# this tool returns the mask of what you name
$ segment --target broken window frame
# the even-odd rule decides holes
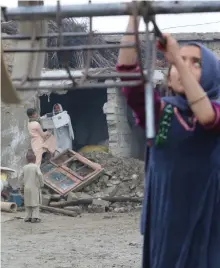
[[[54,158],[53,158],[43,165],[41,169],[43,169],[46,165],[51,164],[55,167],[51,169],[47,172],[43,173],[45,184],[50,188],[63,196],[67,195],[70,191],[78,191],[83,188],[90,184],[101,175],[104,170],[101,165],[100,165],[89,160],[78,153],[75,152],[71,150],[66,150]],[[76,183],[72,185],[72,186],[65,190],[62,189],[58,187],[51,180],[47,179],[49,175],[54,172],[59,172],[66,175],[66,177]],[[71,160],[75,159],[78,161],[91,168],[93,171],[84,177],[81,176],[66,166]],[[60,157],[67,153],[71,154],[73,155],[69,159],[65,160],[59,164],[56,163],[56,160]],[[61,183],[60,181],[58,185]]]
[[[56,192],[64,196],[74,189],[74,188],[80,184],[81,184],[81,180],[75,176],[74,176],[60,167],[56,167],[55,165],[55,167],[48,172],[47,172],[43,174],[44,178],[44,183],[50,188]],[[63,180],[58,182],[57,184],[52,182],[50,179],[48,179],[53,172],[57,172],[63,174],[74,183],[72,186],[70,186],[66,189],[65,190],[58,186],[65,180]]]
[[[95,176],[96,174],[101,172],[103,169],[100,164],[94,163],[92,162],[78,153],[75,152],[71,150],[67,150],[55,157],[50,160],[51,164],[52,164],[58,167],[61,167],[66,171],[80,179],[82,181],[89,179],[89,177]],[[74,171],[67,167],[67,164],[73,160],[76,160],[91,168],[94,171],[85,176],[86,177],[81,176]],[[72,157],[65,161],[61,164],[58,165],[55,161],[62,155],[67,153],[68,152],[73,155]]]

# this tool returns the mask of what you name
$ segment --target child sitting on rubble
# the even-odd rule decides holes
[[[169,35],[165,33],[167,44],[165,49],[158,47],[164,54],[170,65],[167,88],[172,90],[173,96],[161,98],[156,91],[154,96],[157,133],[156,138],[152,142],[145,180],[145,193],[141,226],[141,231],[144,235],[143,268],[213,268],[220,267],[220,105],[219,101],[220,93],[220,62],[212,52],[201,44],[192,42],[180,48],[175,39]],[[145,107],[144,84],[132,88],[124,87],[123,91],[128,104],[134,111],[139,125],[145,128]],[[135,49],[120,48],[117,70],[121,72],[141,72],[137,63],[137,55]],[[125,35],[122,40],[122,44],[135,43],[135,36]],[[127,32],[134,32],[135,28],[134,17],[130,17]],[[135,80],[131,78],[125,80]]]
[[[35,165],[36,157],[31,149],[29,150],[26,156],[26,159],[28,164],[24,166],[19,179],[21,185],[21,189],[24,195],[24,202],[26,215],[24,221],[27,222],[33,222],[31,223],[39,222],[41,221],[39,215],[39,207],[41,203],[41,189],[44,185],[43,178],[43,176],[39,167],[36,163]]]

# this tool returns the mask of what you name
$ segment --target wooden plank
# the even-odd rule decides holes
[[[51,202],[50,205],[52,207],[63,208],[69,206],[87,205],[89,205],[93,203],[93,200],[99,199],[113,203],[116,202],[128,202],[137,203],[141,203],[143,202],[143,198],[133,197],[129,197],[117,196],[111,197],[107,196],[105,197],[97,198],[79,199],[68,201]]]
[[[78,213],[74,211],[71,211],[63,209],[46,206],[42,206],[41,204],[40,208],[41,210],[50,212],[54,213],[61,214],[68,216],[74,217],[78,216]]]

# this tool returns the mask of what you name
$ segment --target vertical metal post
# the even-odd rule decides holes
[[[153,139],[155,136],[155,120],[154,99],[154,84],[153,80],[154,74],[155,54],[155,41],[154,34],[150,33],[149,27],[149,23],[146,23],[146,39],[145,37],[146,45],[146,61],[147,77],[147,81],[145,85],[145,111],[146,125],[145,123],[146,129],[146,135],[147,139]]]

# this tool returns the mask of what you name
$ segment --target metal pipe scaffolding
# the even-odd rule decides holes
[[[108,87],[132,87],[145,86],[146,120],[146,137],[151,140],[155,137],[154,102],[154,87],[153,83],[154,67],[156,60],[156,54],[155,39],[157,38],[163,47],[166,47],[166,40],[163,36],[154,19],[156,14],[171,14],[190,13],[213,12],[220,12],[220,1],[144,1],[135,1],[128,3],[84,4],[82,5],[61,5],[58,0],[57,5],[51,6],[38,5],[22,6],[14,8],[2,8],[2,13],[5,20],[19,20],[21,25],[29,21],[33,24],[32,28],[28,31],[11,36],[3,37],[5,39],[18,40],[17,42],[28,44],[27,46],[23,46],[5,49],[3,53],[22,53],[29,56],[27,71],[23,76],[17,75],[12,78],[14,85],[18,91],[39,90],[46,89],[52,92],[59,90],[91,89],[96,88],[106,88],[107,85],[102,81],[111,77],[113,81],[108,84]],[[123,15],[132,15],[137,19],[138,16],[143,17],[146,25],[145,52],[146,52],[145,63],[146,73],[142,65],[140,42],[137,22],[134,32],[129,34],[135,34],[135,43],[117,44],[92,44],[94,36],[100,35],[100,33],[94,33],[92,29],[92,17],[109,16],[120,16]],[[136,48],[140,70],[139,74],[124,74],[114,73],[100,74],[93,75],[89,73],[92,57],[93,50],[117,49],[118,48]],[[46,77],[35,75],[31,75],[32,70],[31,67],[36,65],[31,64],[34,53],[36,58],[41,56],[44,57],[44,52],[56,52],[59,61],[63,66],[68,76]],[[90,29],[88,33],[76,32],[72,33],[62,32],[62,18],[72,18],[90,17]],[[84,72],[77,77],[72,75],[68,62],[70,52],[75,52],[78,51],[87,51],[87,59],[84,65]],[[37,21],[43,23],[50,19],[55,20],[58,26],[58,33],[52,34],[42,30],[37,33],[36,29]],[[87,45],[65,46],[63,43],[64,37],[88,37]],[[56,46],[46,47],[46,42],[49,37],[58,38]],[[52,83],[38,83],[41,81],[58,81],[62,78],[66,84]],[[114,81],[120,78],[125,78],[129,76],[135,81]],[[152,33],[149,28],[149,22],[153,23],[154,28]],[[23,55],[17,54],[19,58]],[[19,74],[21,70],[17,67]],[[94,83],[89,83],[92,79]],[[79,81],[75,82],[78,77]],[[37,47],[34,43],[38,43]]]
[[[154,2],[148,1],[137,2],[138,10],[138,15],[142,15],[143,10],[144,6],[148,8],[148,15],[150,16],[158,14],[198,13],[205,12],[220,12],[220,1],[158,1]],[[60,14],[61,18],[77,17],[106,16],[110,16],[133,15],[132,11],[133,3],[107,3],[105,4],[93,4],[71,5],[62,5],[61,7]],[[33,6],[10,8],[5,8],[2,11],[5,16],[6,20],[19,20],[17,21],[32,20],[30,21],[36,20],[55,19],[57,12],[57,6],[55,5],[53,6]]]
[[[71,80],[69,84],[64,84],[61,86],[57,85],[49,86],[44,86],[40,87],[37,85],[33,85],[23,86],[17,85],[16,88],[19,91],[23,91],[34,90],[39,91],[43,90],[47,90],[51,92],[55,92],[58,90],[70,90],[70,91],[74,90],[95,89],[105,89],[108,87],[120,88],[123,87],[135,87],[143,85],[141,81],[132,81],[120,82],[116,82],[112,81],[108,83],[108,85],[105,83],[96,82],[94,83],[85,83],[82,85],[80,85],[80,84],[73,87],[71,82]]]
[[[1,36],[1,39],[4,40],[27,40],[31,39],[31,36],[29,36],[18,34],[14,34],[16,35],[6,35]],[[62,35],[64,37],[88,37],[90,33],[84,32],[63,32]],[[125,32],[92,32],[93,37],[98,36],[117,36],[124,35],[125,33]],[[58,38],[59,36],[59,34],[55,33],[49,33],[51,34],[38,35],[37,34],[36,39],[41,39],[54,38]],[[135,35],[135,32],[127,32],[126,31],[126,35]],[[145,34],[145,32],[139,32],[140,36],[141,35]]]
[[[28,49],[24,48],[19,49],[13,48],[6,49],[5,48],[4,53],[18,53],[33,52],[31,53],[38,52],[40,53],[45,52],[62,52],[81,51],[98,50],[107,49],[126,48],[134,48],[135,46],[135,44],[127,44],[123,45],[115,44],[110,44],[106,45],[88,45],[70,46],[53,47],[37,48],[32,48]]]

